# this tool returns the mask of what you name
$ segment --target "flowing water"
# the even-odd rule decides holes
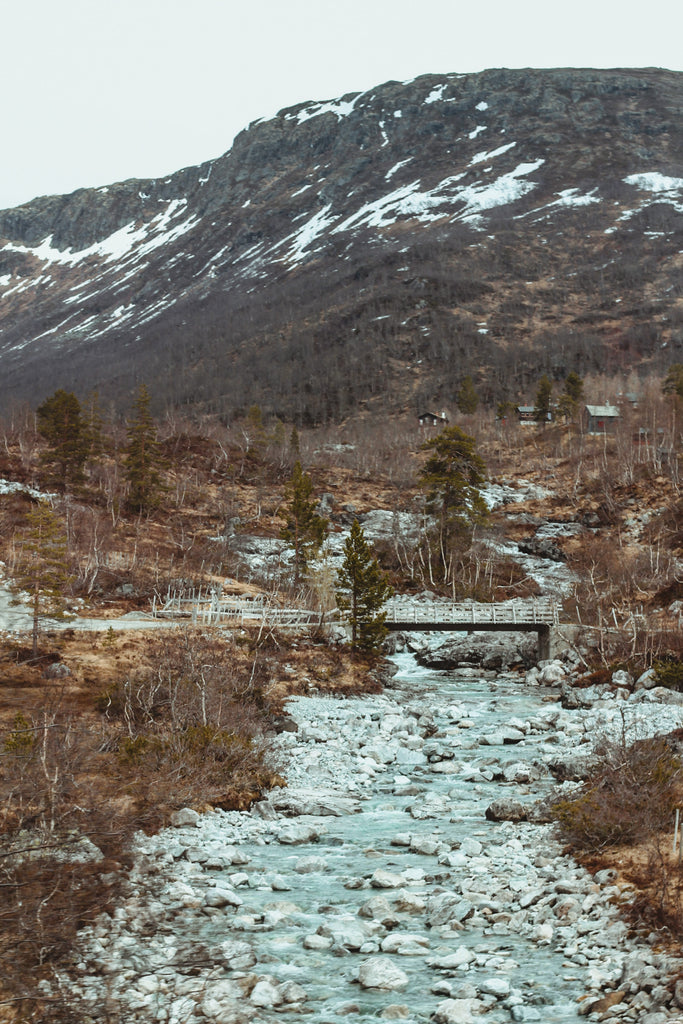
[[[147,852],[162,849],[174,860],[174,881],[159,898],[167,905],[179,880],[194,894],[229,884],[244,902],[236,909],[197,909],[196,901],[173,909],[173,920],[162,929],[171,962],[235,939],[250,944],[258,961],[248,969],[281,985],[294,980],[306,991],[307,1001],[280,1007],[290,1020],[304,1018],[310,1022],[365,1021],[381,1015],[426,1022],[445,999],[483,998],[490,1024],[506,1021],[578,1022],[577,998],[584,993],[588,969],[619,973],[626,950],[625,928],[611,909],[589,913],[564,919],[552,904],[573,899],[575,911],[598,887],[558,850],[548,826],[486,822],[485,809],[501,795],[533,799],[555,785],[546,772],[534,783],[506,784],[486,778],[510,764],[540,762],[572,738],[554,732],[546,688],[529,689],[514,675],[485,679],[470,672],[434,672],[419,668],[409,654],[393,656],[399,671],[383,695],[348,699],[296,698],[289,705],[301,731],[281,736],[290,768],[290,786],[359,800],[360,812],[336,816],[308,815],[270,820],[234,813],[205,815],[198,829],[170,830],[146,844]],[[435,771],[435,763],[411,764],[410,742],[399,762],[381,766],[364,755],[392,715],[415,721],[425,712],[432,713],[437,732],[432,742],[452,753],[448,772]],[[188,861],[187,845],[210,847],[233,842],[249,862],[231,873]],[[408,979],[398,990],[367,989],[357,983],[359,966],[373,956],[398,966]],[[442,918],[434,907],[447,894],[467,908],[461,924]],[[372,920],[357,914],[364,903],[380,895],[387,898],[391,912]],[[291,845],[280,837],[290,827],[311,826],[315,841]],[[533,724],[522,742],[502,743],[501,730]],[[401,877],[386,888],[375,888],[376,869]],[[380,948],[382,941],[401,935],[413,936],[402,946]],[[469,1020],[468,1006],[459,1003],[452,1020]],[[432,841],[439,852],[415,852],[421,840]],[[263,1020],[274,1014],[271,1006],[253,1008]],[[331,940],[330,949],[306,948],[312,944]],[[155,1019],[182,1020],[179,1012]],[[378,921],[394,914],[388,929]],[[369,745],[358,750],[358,737]]]

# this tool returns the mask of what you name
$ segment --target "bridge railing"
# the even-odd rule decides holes
[[[323,622],[346,622],[347,616],[335,609],[324,616],[318,611],[295,607],[284,608],[264,600],[257,595],[249,599],[225,595],[219,589],[178,592],[169,590],[165,598],[155,598],[152,609],[154,617],[189,618],[192,622],[207,625],[234,625],[262,623],[288,628],[320,626]],[[450,624],[467,628],[485,627],[490,625],[531,626],[545,626],[559,624],[558,604],[551,599],[518,600],[499,604],[474,602],[421,604],[396,598],[385,604],[386,622],[392,624],[428,625],[432,623]]]
[[[387,623],[409,622],[414,624],[434,622],[460,624],[467,626],[498,624],[521,625],[554,625],[559,623],[559,613],[557,603],[550,599],[508,602],[504,604],[486,603],[438,604],[428,606],[404,602],[399,599],[388,602],[384,607]]]

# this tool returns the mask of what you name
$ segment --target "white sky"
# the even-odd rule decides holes
[[[629,6],[622,0],[569,0],[561,5],[543,0],[165,0],[0,0],[0,209],[15,206],[37,195],[61,193],[135,177],[157,177],[222,154],[248,122],[304,100],[321,100],[426,73],[470,72],[492,67],[662,67],[683,70],[683,3],[677,0]]]

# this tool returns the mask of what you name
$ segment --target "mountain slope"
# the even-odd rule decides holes
[[[227,415],[252,403],[304,421],[339,418],[369,399],[393,408],[416,408],[422,402],[449,402],[463,374],[470,372],[487,399],[514,396],[540,375],[666,365],[682,356],[683,74],[648,69],[640,71],[496,70],[474,75],[427,76],[326,102],[301,104],[246,129],[224,157],[161,180],[134,181],[38,200],[0,214],[0,402],[40,398],[60,385],[81,390],[95,386],[115,398],[125,397],[136,379],[147,379],[161,401],[198,403]]]

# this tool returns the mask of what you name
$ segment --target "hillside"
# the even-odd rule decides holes
[[[36,201],[0,214],[0,409],[18,400],[38,401],[57,386],[94,388],[117,401],[127,399],[135,380],[153,382],[158,404],[195,405],[230,418],[252,404],[303,424],[338,420],[365,403],[413,413],[424,403],[449,405],[464,373],[471,373],[482,397],[492,402],[530,392],[542,371],[551,376],[639,368],[660,372],[683,353],[683,302],[681,292],[683,185],[682,74],[646,68],[642,70],[493,70],[471,75],[426,76],[325,102],[301,103],[244,130],[224,157],[161,180],[134,180]]]

